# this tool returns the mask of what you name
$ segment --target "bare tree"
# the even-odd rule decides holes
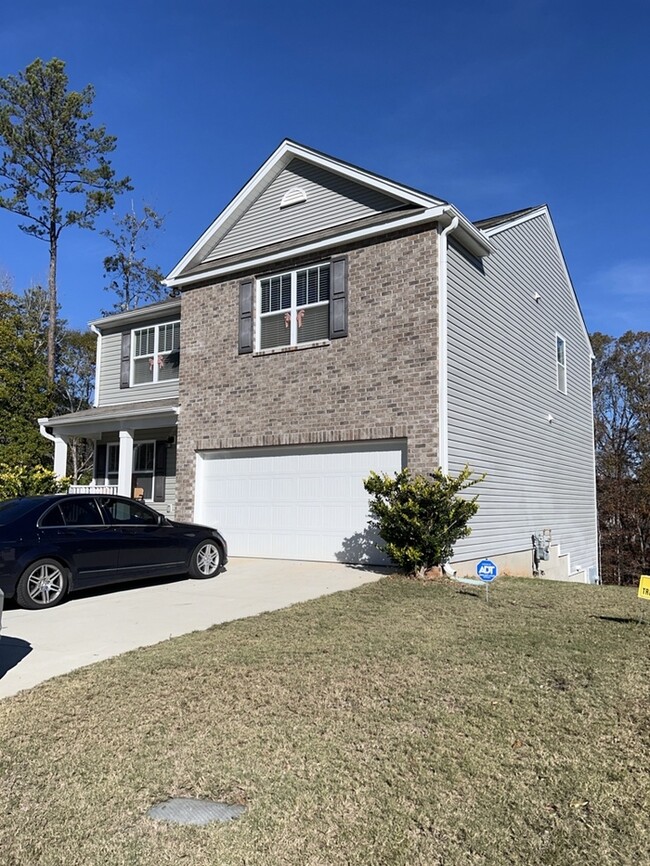
[[[150,245],[152,232],[161,229],[164,219],[145,203],[141,216],[137,214],[132,202],[131,209],[122,218],[114,218],[115,230],[108,229],[101,232],[114,246],[114,253],[104,259],[105,276],[110,278],[110,283],[104,289],[115,294],[117,299],[112,310],[104,311],[106,313],[126,311],[135,307],[160,300],[168,294],[162,283],[164,276],[159,267],[148,264],[145,253]]]

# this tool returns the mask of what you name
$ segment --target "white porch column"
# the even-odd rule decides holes
[[[67,472],[67,461],[68,443],[67,439],[59,436],[54,436],[54,458],[53,471],[58,478],[62,478],[66,476]]]
[[[130,497],[132,493],[133,448],[133,430],[120,430],[119,435],[119,454],[118,477],[118,494]]]

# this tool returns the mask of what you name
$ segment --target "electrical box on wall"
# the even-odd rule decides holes
[[[547,528],[533,533],[531,537],[533,552],[533,575],[545,574],[540,568],[540,562],[547,561],[550,559],[550,548],[552,536],[552,530]]]

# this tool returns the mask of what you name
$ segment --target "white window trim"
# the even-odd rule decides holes
[[[155,475],[156,451],[156,444],[155,440],[134,440],[133,447],[134,456],[133,457],[133,474],[147,474]],[[136,451],[139,447],[146,445],[153,445],[153,453],[152,466],[151,470],[145,469],[139,470],[136,465]]]
[[[108,485],[112,484],[109,479],[115,479],[116,484],[119,473],[119,442],[108,442],[106,448],[106,460],[105,479],[101,482]],[[113,472],[109,472],[110,460],[109,455],[112,449],[117,453],[117,469]]]
[[[568,373],[567,368],[567,341],[562,335],[556,332],[555,337],[554,345],[556,369],[556,388],[559,393],[567,394]],[[564,362],[562,365],[558,358],[558,341],[562,341],[563,346]],[[564,387],[561,387],[560,374],[561,369],[563,371]]]
[[[165,352],[159,352],[160,333],[161,329],[170,325],[174,325],[178,324],[180,329],[180,319],[176,319],[171,321],[163,322],[159,324],[144,326],[132,329],[131,334],[130,373],[130,387],[144,387],[159,384],[158,374],[159,370],[158,364],[154,362],[152,369],[154,374],[152,380],[147,382],[135,383],[134,378],[136,333],[154,328],[154,350],[152,356],[146,355],[140,355],[137,359],[148,357],[152,357],[156,359],[161,356],[168,356],[174,351],[173,349]],[[162,381],[177,381],[178,377],[175,379]]]
[[[151,477],[151,497],[144,497],[144,501],[150,503],[154,502],[156,474],[156,453],[157,445],[155,440],[134,440],[133,445],[133,455],[132,480],[137,475]],[[153,445],[153,461],[151,470],[144,469],[139,471],[136,466],[136,451],[138,447],[144,445]],[[132,485],[133,488],[133,480]]]
[[[320,301],[315,303],[297,306],[297,274],[303,271],[332,265],[329,260],[303,266],[289,270],[280,271],[265,275],[256,279],[255,353],[256,354],[274,353],[330,344],[329,338],[303,343],[298,343],[298,336],[297,311],[306,307],[313,308],[321,306],[330,306],[331,300],[331,268],[330,272],[330,298],[326,301]],[[276,277],[281,277],[286,275],[291,275],[291,308],[286,311],[291,313],[290,334],[290,342],[286,345],[261,348],[261,321],[263,317],[277,315],[280,311],[272,311],[263,314],[261,310],[262,304],[262,281]]]

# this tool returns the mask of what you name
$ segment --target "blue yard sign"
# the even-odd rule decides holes
[[[479,578],[486,583],[492,582],[498,575],[498,567],[494,562],[488,559],[484,559],[478,563],[476,567],[476,572]]]

